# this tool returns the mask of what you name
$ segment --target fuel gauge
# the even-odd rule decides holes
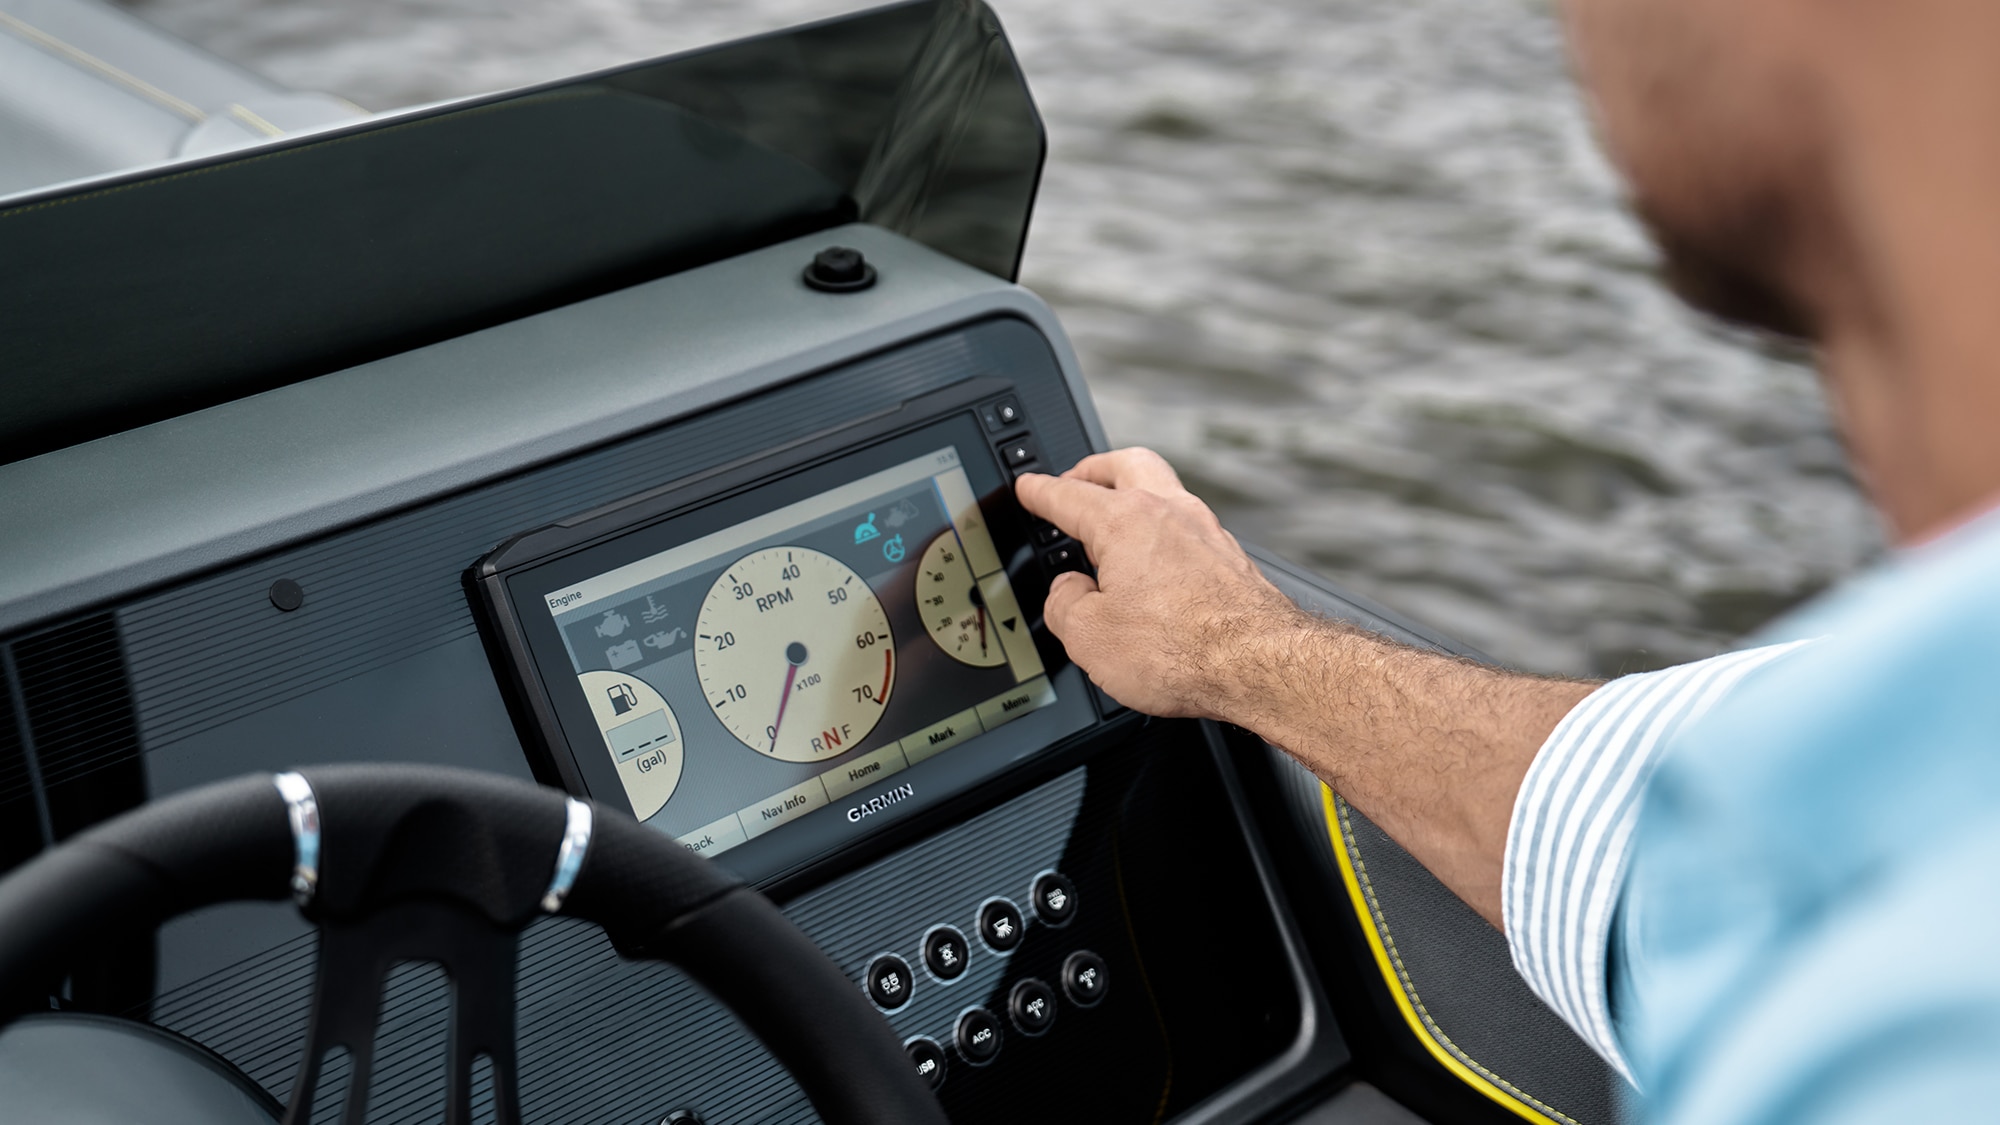
[[[996,632],[998,625],[990,615],[956,532],[948,529],[930,542],[921,558],[916,581],[916,601],[929,635],[949,657],[976,667],[995,667],[1006,663],[1006,656]]]

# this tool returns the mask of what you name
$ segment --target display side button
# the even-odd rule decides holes
[[[969,708],[901,740],[901,750],[908,762],[913,765],[977,735],[983,731],[976,709]]]
[[[1014,689],[981,704],[976,708],[981,722],[987,730],[991,730],[1020,716],[1053,703],[1056,697],[1053,689],[1046,677],[1038,677],[1032,681],[1019,685]]]
[[[707,855],[724,851],[746,841],[748,836],[736,814],[730,814],[698,829],[676,838],[678,842],[697,855]]]
[[[1044,562],[1048,570],[1057,573],[1082,569],[1085,563],[1085,555],[1079,546],[1069,543],[1063,543],[1050,548],[1044,552]]]
[[[828,804],[828,798],[824,784],[818,777],[813,777],[800,785],[740,810],[738,815],[748,836],[754,838],[779,826]]]
[[[900,745],[893,743],[869,754],[839,766],[820,775],[830,799],[836,800],[908,767],[908,762]]]
[[[1005,462],[1010,469],[1016,469],[1038,461],[1038,451],[1033,441],[1024,436],[1002,444],[999,448]]]
[[[1009,666],[1017,681],[1025,681],[1042,674],[1045,670],[1028,625],[1005,573],[997,570],[978,579],[980,596],[989,613],[989,620],[996,626],[995,633],[1007,658]]]

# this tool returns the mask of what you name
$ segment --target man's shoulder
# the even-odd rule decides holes
[[[1976,536],[1902,557],[1790,621],[1775,635],[1817,638],[1757,670],[1704,716],[1681,729],[1648,789],[1625,898],[1634,907],[1629,938],[1643,947],[1648,1005],[1633,1031],[1649,1069],[1702,1049],[1689,1038],[1725,1028],[1761,991],[1759,983],[1812,941],[1828,919],[1865,907],[1866,890],[1953,854],[1956,841],[2000,816],[2000,693],[1992,684],[2000,650],[2000,520]]]
[[[1749,800],[1864,797],[1836,783],[1839,776],[1886,777],[1896,782],[1885,794],[1924,779],[1923,768],[1961,762],[2000,738],[2000,691],[1993,690],[1993,670],[2000,661],[2000,516],[1965,529],[1951,540],[1905,554],[1776,625],[1761,640],[1813,639],[1787,658],[1762,669],[1687,731],[1672,760],[1677,772],[1715,772],[1727,789]]]
[[[1991,954],[2000,941],[2000,900],[1982,892],[2000,859],[2000,823],[1963,826],[1925,857],[1893,865],[1852,887],[1843,903],[1735,981],[1724,1017],[1702,1021],[1699,1041],[1689,1044],[1675,1083],[1660,1091],[1672,1122],[1822,1120],[1846,1122],[1984,1120],[2000,1056],[2000,961]]]

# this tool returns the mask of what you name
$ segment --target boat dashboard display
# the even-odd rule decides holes
[[[1060,472],[1109,447],[1073,350],[1049,306],[1013,282],[1047,144],[998,19],[978,0],[909,2],[538,88],[431,107],[0,202],[0,329],[10,364],[0,449],[0,878],[133,809],[218,782],[330,765],[425,764],[556,786],[642,821],[770,900],[876,1012],[954,1125],[1040,1120],[1149,1123],[1413,1121],[1359,1078],[1443,1121],[1611,1120],[1613,1078],[1512,972],[1504,939],[1318,780],[1243,729],[1136,714],[1094,688],[1041,620],[1052,579],[1088,566],[1083,546],[1020,508],[1011,486],[1023,471]],[[546,913],[506,933],[511,999],[442,960],[383,961],[375,1036],[303,1092],[312,1119],[419,1125],[447,1119],[444,1042],[464,1044],[455,995],[509,1013],[520,1117],[546,1122],[804,1122],[817,1112],[779,1057],[683,968],[698,954],[671,925],[658,944],[682,962],[638,958],[564,903],[546,865],[498,858],[505,879],[541,888]],[[66,949],[36,1018],[170,1033],[276,1121],[302,1067],[331,930],[292,901],[216,902]],[[1464,651],[1260,553],[1267,574],[1307,607],[1413,643]],[[293,805],[296,871],[367,853]],[[105,1056],[82,1049],[32,1069],[42,1087],[94,1090]],[[786,994],[804,1047],[826,1016]],[[0,1010],[0,1107],[10,1102]]]
[[[999,437],[1023,414],[1015,390],[1002,380],[981,380],[779,453],[647,493],[509,540],[478,566],[476,587],[527,732],[550,773],[574,792],[619,805],[703,855],[720,855],[812,816],[832,831],[855,830],[904,803],[920,804],[962,789],[1009,760],[1005,752],[981,755],[1013,723],[1016,747],[1045,744],[1088,726],[1094,716],[1078,685],[1057,686],[1065,661],[1037,626],[1045,584],[1031,522],[1012,497],[1008,467],[1031,459],[1032,439]],[[982,759],[946,773],[918,768],[941,756]],[[780,862],[817,849],[803,837],[801,847],[774,845],[764,854]]]

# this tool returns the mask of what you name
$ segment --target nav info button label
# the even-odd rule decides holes
[[[790,820],[797,818],[826,805],[828,801],[825,787],[820,778],[814,777],[799,785],[739,811],[738,816],[749,837],[754,838]]]

